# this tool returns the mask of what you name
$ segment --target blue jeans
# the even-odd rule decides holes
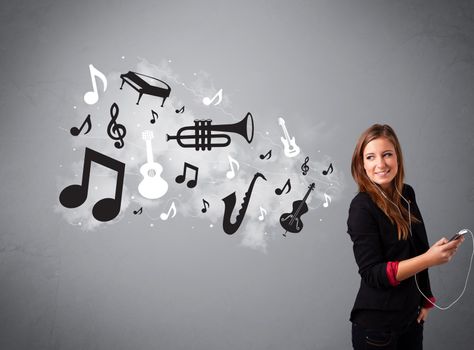
[[[352,325],[352,342],[354,350],[367,350],[371,349],[386,350],[422,350],[423,334],[423,320],[420,324],[416,320],[401,331],[390,331],[370,329],[365,329],[354,323]]]

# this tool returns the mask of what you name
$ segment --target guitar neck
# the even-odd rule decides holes
[[[145,140],[146,144],[147,152],[147,162],[149,163],[153,163],[153,156],[151,140]]]
[[[290,137],[286,128],[286,125],[284,124],[280,125],[282,126],[283,131],[285,135],[285,137],[289,142],[290,138]]]

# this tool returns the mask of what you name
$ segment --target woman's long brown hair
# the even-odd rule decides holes
[[[385,214],[393,224],[397,225],[398,239],[406,240],[409,235],[409,215],[408,211],[401,203],[401,197],[400,193],[402,192],[404,177],[404,171],[403,158],[400,144],[394,130],[388,125],[375,124],[362,133],[357,143],[352,157],[351,170],[352,175],[359,188],[359,192],[366,192],[376,204]],[[392,182],[392,189],[387,193],[378,185],[369,179],[364,168],[364,162],[363,153],[366,146],[371,141],[384,136],[394,146],[398,164],[398,170],[396,175]],[[420,221],[411,214],[411,219],[414,223]]]

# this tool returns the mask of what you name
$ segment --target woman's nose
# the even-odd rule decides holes
[[[383,168],[382,169],[384,168],[386,163],[385,162],[385,161],[383,157],[379,157],[381,158],[378,158],[376,166],[379,168]]]

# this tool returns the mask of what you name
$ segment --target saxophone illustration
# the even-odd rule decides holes
[[[236,199],[235,191],[222,199],[224,201],[225,207],[224,215],[223,220],[223,228],[226,233],[230,235],[236,232],[240,226],[245,215],[249,202],[253,189],[256,180],[260,177],[267,181],[264,175],[258,172],[254,176],[246,193],[243,199],[243,202],[234,223],[230,223],[231,215],[235,207]]]

